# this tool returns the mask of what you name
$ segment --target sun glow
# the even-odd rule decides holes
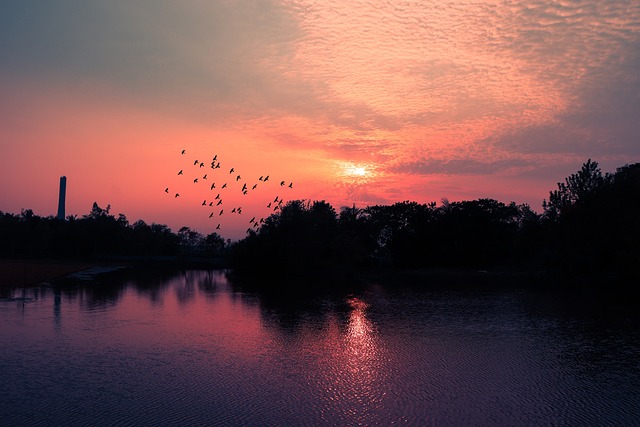
[[[341,162],[339,166],[341,170],[340,169],[340,173],[344,178],[361,179],[372,178],[375,174],[375,169],[373,165],[369,164],[356,163],[348,162]]]

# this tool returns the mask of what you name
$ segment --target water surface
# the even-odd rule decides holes
[[[480,426],[555,425],[638,425],[640,421],[640,338],[638,316],[627,310],[601,310],[595,303],[556,295],[520,290],[475,288],[448,290],[370,284],[355,291],[335,292],[297,299],[294,295],[263,294],[239,290],[219,271],[185,271],[172,274],[122,275],[117,278],[64,287],[44,286],[14,291],[0,302],[0,412],[2,425],[388,425]]]

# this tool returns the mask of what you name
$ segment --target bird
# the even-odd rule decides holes
[[[207,178],[207,174],[206,174],[201,178],[204,180],[208,179]]]
[[[177,192],[174,197],[175,198],[179,197],[179,195]]]
[[[259,181],[263,181],[263,176],[260,176],[259,179]]]
[[[231,212],[232,213],[236,213],[236,208],[233,208]]]
[[[216,230],[219,230],[220,228],[220,224],[218,224],[216,228]]]
[[[232,166],[232,168],[230,170],[229,174],[232,174],[235,170]]]
[[[206,201],[205,199],[202,203],[202,206],[206,206]]]
[[[249,223],[253,223],[255,221],[255,217],[256,216],[252,217],[250,221],[249,222]]]
[[[202,161],[199,166],[200,167],[204,167],[204,163]]]
[[[214,200],[216,200],[220,199],[220,194],[218,193],[215,198]]]
[[[215,205],[218,206],[221,204],[222,204],[222,200],[219,200],[217,204]]]
[[[196,160],[194,161],[194,165],[196,165],[200,162],[197,160]]]
[[[209,205],[211,208],[213,206],[213,202],[210,202]]]
[[[281,181],[280,184],[282,186],[286,185],[285,184],[285,181]]]
[[[271,208],[271,201],[267,206],[267,208]]]
[[[291,182],[288,186],[289,188],[293,188],[293,183]]]
[[[251,227],[250,229],[249,227],[246,231],[246,233],[251,233],[252,231]]]
[[[186,151],[184,148],[181,152],[182,155],[184,155]]]
[[[209,216],[209,218],[212,218],[214,213],[212,211]]]
[[[211,190],[215,188],[215,182],[213,183],[212,184],[210,188]]]
[[[247,189],[246,183],[244,183],[242,188],[241,191],[243,191]]]
[[[178,175],[183,175],[183,170],[180,170],[178,173]]]
[[[257,188],[257,184],[254,184],[252,188],[252,190],[256,189]]]
[[[169,192],[169,188],[167,186],[167,189],[166,187],[164,191],[167,193]]]
[[[223,184],[223,186],[221,188],[223,189],[227,187],[227,183]]]
[[[267,175],[264,180],[264,182],[268,181],[269,179],[269,175]]]
[[[222,213],[223,215],[224,209],[222,209],[219,214],[221,217]]]
[[[198,178],[195,178],[193,182],[196,183],[198,183]]]
[[[242,192],[244,196],[245,195],[247,194],[247,190],[245,190]]]
[[[239,175],[237,175],[236,180],[237,181],[241,179],[241,176]]]
[[[240,214],[242,213],[242,207],[238,207],[237,209],[237,213]]]
[[[279,198],[277,195],[273,202],[275,203],[278,202],[278,198]]]
[[[214,156],[212,160],[215,162],[217,159],[217,154],[215,155]]]

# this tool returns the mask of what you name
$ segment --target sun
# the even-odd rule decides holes
[[[342,174],[347,177],[360,178],[367,177],[370,173],[370,169],[366,165],[350,163],[344,163],[342,166]]]
[[[365,167],[363,166],[356,166],[355,168],[354,166],[350,172],[352,175],[364,177],[367,173],[367,171]]]

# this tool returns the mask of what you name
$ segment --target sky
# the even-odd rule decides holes
[[[16,214],[27,208],[44,217],[57,214],[59,177],[67,176],[67,215],[88,215],[94,201],[129,219],[168,225],[174,231],[185,225],[204,234],[214,232],[233,240],[244,237],[250,219],[272,214],[278,200],[324,200],[336,207],[388,204],[408,200],[421,203],[491,198],[504,202],[528,203],[537,212],[552,189],[589,159],[597,161],[605,173],[640,160],[640,0],[591,0],[384,1],[380,0],[214,0],[0,1],[0,211]]]

